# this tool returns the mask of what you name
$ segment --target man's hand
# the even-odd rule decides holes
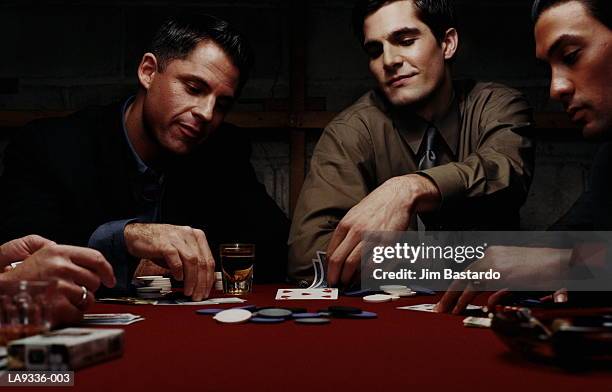
[[[0,246],[0,270],[14,262],[22,261],[43,247],[56,244],[55,242],[37,235],[29,235],[5,243]]]
[[[540,248],[517,247],[507,246],[491,246],[486,252],[484,257],[466,268],[472,271],[486,271],[491,269],[500,273],[502,280],[494,282],[496,286],[503,286],[513,288],[517,288],[530,281],[528,289],[533,291],[539,289],[535,283],[541,282],[541,290],[550,290],[549,283],[563,279],[568,270],[572,249]],[[445,313],[459,314],[480,294],[487,289],[487,285],[483,282],[479,285],[472,282],[460,281],[454,281],[436,306],[435,311]],[[492,294],[488,300],[488,306],[492,307],[503,300],[511,292],[505,288]],[[533,278],[537,276],[537,282]]]
[[[186,226],[176,226],[164,224],[147,224],[133,223],[127,225],[124,232],[125,240],[128,252],[133,256],[152,260],[161,266],[169,268],[174,278],[178,280],[184,280],[184,294],[191,297],[195,302],[208,297],[214,282],[214,276],[215,262],[203,231]]]
[[[339,223],[331,239],[327,250],[328,260],[328,281],[332,286],[336,285],[339,281],[346,285],[350,283],[361,261],[362,235],[364,231],[403,231],[408,227],[412,214],[433,210],[439,202],[440,194],[435,184],[425,177],[420,175],[411,174],[404,176],[392,178],[384,183],[351,209]]]
[[[132,277],[147,276],[166,276],[170,275],[170,270],[157,264],[150,260],[146,259],[141,259]]]
[[[84,309],[91,305],[94,301],[93,293],[98,289],[101,283],[108,287],[113,287],[116,283],[112,268],[102,254],[93,249],[71,246],[50,244],[48,244],[35,252],[16,267],[0,275],[0,283],[4,280],[57,280],[58,296],[54,297],[54,303],[53,322],[55,326],[62,325],[79,321],[82,316]],[[83,287],[87,289],[85,299]]]

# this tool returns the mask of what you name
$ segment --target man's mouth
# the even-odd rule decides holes
[[[579,122],[584,119],[585,112],[585,108],[583,107],[571,107],[566,110],[566,111],[573,122]]]
[[[392,87],[396,87],[401,85],[407,80],[416,75],[414,74],[409,74],[407,75],[402,75],[396,76],[387,81],[387,86]]]
[[[201,133],[198,129],[198,128],[186,123],[178,123],[182,133],[186,136],[191,139],[199,139],[201,135]]]

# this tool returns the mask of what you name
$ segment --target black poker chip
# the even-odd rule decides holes
[[[362,310],[358,308],[354,307],[344,306],[330,306],[329,308],[328,306],[328,311],[335,315],[357,314],[362,312]]]

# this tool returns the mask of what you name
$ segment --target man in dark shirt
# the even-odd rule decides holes
[[[612,202],[611,183],[612,173],[610,143],[612,132],[612,95],[610,91],[612,83],[612,3],[608,0],[536,0],[533,7],[533,16],[535,24],[536,56],[550,65],[552,72],[550,91],[551,98],[560,101],[571,118],[581,129],[585,138],[604,142],[594,161],[591,171],[589,187],[567,214],[550,229],[557,230],[609,230],[612,226]],[[510,286],[533,275],[552,280],[562,278],[554,271],[565,271],[577,263],[600,262],[600,258],[581,257],[579,246],[570,249],[497,247],[483,259],[475,263],[477,268],[485,270],[491,266],[501,266],[509,272],[506,276],[512,276],[512,281],[505,282]],[[454,283],[437,306],[438,311],[459,313],[480,293],[470,284]],[[491,296],[489,300],[491,304],[501,298],[506,292],[502,291]],[[555,300],[563,302],[567,299],[567,294],[561,290]],[[586,265],[596,270],[603,267]],[[531,262],[521,264],[522,259]]]
[[[174,277],[184,281],[184,293],[197,301],[209,295],[214,279],[215,263],[213,253],[221,242],[251,242],[257,245],[256,277],[279,281],[285,274],[287,220],[256,179],[249,161],[250,147],[236,129],[222,122],[246,81],[252,62],[252,54],[244,38],[224,21],[205,15],[192,15],[173,18],[164,23],[155,35],[149,52],[144,54],[137,70],[139,89],[135,96],[123,102],[103,108],[87,109],[66,118],[45,120],[33,123],[17,135],[7,149],[4,175],[1,180],[0,235],[4,241],[35,232],[60,243],[90,246],[99,249],[113,265],[119,288],[126,289],[139,260],[148,259],[169,269]]]

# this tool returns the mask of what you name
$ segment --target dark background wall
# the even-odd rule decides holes
[[[132,94],[136,88],[135,69],[155,28],[166,15],[178,11],[205,11],[226,19],[234,24],[248,36],[256,52],[257,63],[236,110],[262,112],[272,108],[286,108],[289,95],[289,71],[291,43],[288,32],[293,24],[288,1],[5,1],[0,2],[0,45],[3,49],[0,64],[0,111],[59,111],[74,110],[90,105],[108,103]],[[457,2],[461,43],[455,70],[456,76],[499,81],[523,91],[538,112],[561,111],[560,107],[548,100],[547,68],[535,61],[530,12],[531,0],[504,0],[496,1],[461,0]],[[307,1],[307,12],[301,15],[307,40],[306,91],[320,110],[340,111],[372,86],[365,59],[350,30],[351,0]],[[563,213],[583,189],[589,164],[596,147],[565,135],[569,130],[548,131],[539,143],[536,175],[529,199],[522,212],[524,228],[543,229]],[[287,213],[289,209],[289,147],[287,134],[255,128],[250,131],[254,142],[253,164],[269,192]],[[319,132],[311,131],[308,138],[308,150],[310,154]]]

